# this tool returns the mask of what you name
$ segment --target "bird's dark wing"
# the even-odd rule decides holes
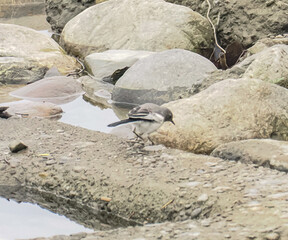
[[[138,119],[148,121],[155,121],[160,122],[164,120],[164,117],[160,114],[158,112],[160,107],[158,105],[151,103],[145,103],[147,104],[143,104],[132,109],[128,114],[129,119]]]
[[[111,127],[115,127],[122,124],[134,122],[140,120],[138,119],[126,119],[122,120],[112,123],[106,126]]]
[[[141,105],[142,106],[138,106],[134,108],[130,111],[129,110],[128,117],[134,119],[139,119],[154,120],[153,115],[152,117],[151,112],[148,108],[144,107]]]

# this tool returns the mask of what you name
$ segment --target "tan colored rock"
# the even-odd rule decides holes
[[[168,3],[162,0],[110,0],[86,9],[68,22],[62,31],[60,43],[70,53],[84,57],[93,52],[100,52],[111,49],[141,50],[152,51],[162,51],[168,49],[179,48],[193,51],[200,53],[212,47],[213,32],[207,19],[197,13],[186,7]]]
[[[247,52],[251,54],[255,54],[260,52],[268,48],[278,44],[283,44],[288,45],[288,37],[282,36],[277,36],[279,37],[271,38],[267,38],[261,39],[254,44],[256,45],[254,45],[248,49],[247,48]]]
[[[170,109],[174,115],[175,126],[168,123],[166,123],[160,128],[156,134],[152,134],[151,138],[154,142],[161,143],[167,146],[181,149],[197,153],[209,153],[218,146],[224,143],[240,140],[258,138],[275,138],[281,140],[288,140],[288,90],[279,86],[255,79],[228,79],[215,84],[203,91],[189,98],[170,102],[163,105]]]
[[[262,80],[280,85],[288,88],[288,45],[280,44],[282,45],[275,45],[245,59],[240,65],[243,66],[249,64],[248,68],[244,72],[243,77],[253,78],[257,78]]]
[[[47,102],[34,102],[26,100],[22,100],[24,101],[10,102],[12,103],[6,103],[5,106],[10,107],[5,111],[9,114],[13,116],[28,117],[46,117],[48,118],[55,117],[59,116],[62,112],[62,108],[54,104]]]
[[[70,56],[66,55],[62,48],[53,40],[47,36],[29,28],[10,24],[0,24],[0,61],[1,65],[0,70],[0,82],[5,83],[10,83],[10,81],[14,81],[20,73],[21,77],[17,80],[20,82],[11,82],[14,83],[22,83],[31,82],[42,78],[46,71],[54,66],[64,75],[78,67],[75,59]],[[36,71],[39,75],[31,79],[30,75],[34,76]]]
[[[228,160],[240,161],[246,163],[252,163],[261,166],[271,167],[271,168],[287,172],[288,170],[288,141],[280,141],[269,139],[250,139],[248,140],[236,141],[231,143],[223,144],[216,148],[211,154],[213,156],[222,158]]]
[[[261,80],[279,85],[283,87],[288,88],[288,45],[282,44],[277,44],[270,47],[267,46],[263,48],[263,50],[257,53],[250,56],[246,58],[241,62],[235,65],[230,69],[224,70],[218,70],[211,73],[203,82],[199,89],[202,90],[206,88],[214,83],[227,79],[232,78],[256,78]]]

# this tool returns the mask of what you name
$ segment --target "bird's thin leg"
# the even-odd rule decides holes
[[[149,136],[147,137],[148,139],[152,144],[152,145],[156,145],[154,143]]]
[[[136,133],[136,128],[134,128],[133,131],[134,134],[139,138],[144,141],[144,140],[141,136]]]

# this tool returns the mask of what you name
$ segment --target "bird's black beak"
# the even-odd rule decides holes
[[[172,119],[169,121],[175,125],[174,121]]]

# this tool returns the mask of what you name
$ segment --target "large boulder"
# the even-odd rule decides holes
[[[215,84],[205,90],[189,98],[179,100],[165,104],[173,113],[175,125],[164,124],[157,133],[150,136],[154,142],[161,143],[174,148],[178,148],[198,153],[209,153],[214,149],[221,144],[239,140],[259,138],[274,138],[280,140],[288,140],[288,89],[256,79],[228,79]]]
[[[224,47],[235,41],[241,42],[245,47],[249,47],[255,43],[259,39],[265,38],[269,35],[277,35],[287,33],[288,26],[286,20],[288,16],[288,5],[286,0],[273,0],[269,1],[265,0],[256,0],[258,1],[245,0],[213,1],[209,0],[211,7],[210,16],[217,29],[218,38]],[[167,2],[171,2],[175,4],[180,4],[188,7],[204,16],[206,16],[208,9],[207,1],[199,0],[166,0]]]
[[[58,76],[53,76],[55,77],[50,77],[42,79],[36,82],[16,90],[9,94],[15,97],[32,101],[43,102],[50,102],[56,104],[63,104],[71,101],[75,99],[80,96],[83,92],[81,87],[81,83],[72,77]]]
[[[62,48],[52,39],[30,28],[9,24],[0,24],[0,83],[17,83],[22,84],[35,81],[41,79],[49,68],[56,66],[61,73],[65,74],[72,71],[77,67],[77,63],[75,59],[65,54]]]
[[[270,167],[278,170],[288,172],[288,141],[280,141],[269,139],[250,139],[248,140],[236,141],[218,146],[211,154],[213,156],[222,158],[226,160],[239,161],[246,163],[252,163],[257,165]]]
[[[111,49],[147,50],[148,51],[161,51],[176,48],[186,49],[200,53],[205,53],[210,52],[213,36],[213,32],[208,20],[199,14],[186,7],[181,6],[168,3],[162,0],[111,0],[96,5],[89,8],[80,13],[66,24],[62,32],[60,42],[63,47],[70,53],[84,57],[93,52],[100,52]]]
[[[174,100],[188,97],[198,92],[198,88],[209,72],[216,70],[216,67],[207,59],[198,54],[186,50],[178,49],[173,49],[154,54],[138,61],[130,68],[126,72],[117,82],[113,91],[112,100],[116,102],[122,102],[140,104],[147,102],[152,102],[158,104],[162,104]]]
[[[100,80],[104,78],[113,74],[117,70],[122,69],[126,67],[130,67],[137,61],[154,53],[155,52],[144,51],[122,50],[109,50],[104,52],[98,53],[93,53],[85,57],[85,61],[84,63],[87,70],[96,78]]]

